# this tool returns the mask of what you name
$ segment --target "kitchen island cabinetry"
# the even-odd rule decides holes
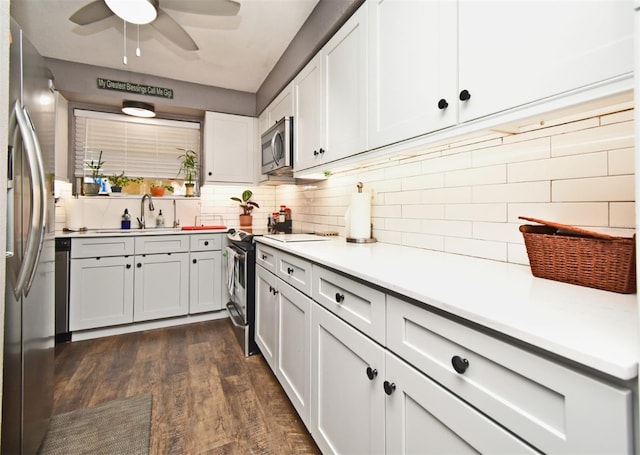
[[[634,379],[620,380],[549,353],[481,325],[489,320],[486,316],[475,322],[438,308],[444,306],[455,312],[456,303],[446,297],[468,292],[449,288],[440,273],[454,269],[458,279],[467,277],[464,264],[474,273],[481,267],[488,269],[484,279],[492,280],[484,289],[475,280],[476,298],[490,291],[491,299],[502,301],[501,293],[510,293],[524,285],[534,295],[546,297],[535,306],[545,313],[561,303],[547,304],[550,296],[545,287],[557,288],[566,299],[575,288],[544,280],[540,283],[521,267],[503,267],[487,261],[384,245],[352,246],[338,243],[280,245],[268,239],[258,239],[258,248],[268,249],[278,264],[284,256],[290,265],[297,260],[312,264],[310,422],[307,426],[323,453],[622,453],[634,453],[637,439]],[[422,272],[414,274],[402,281],[387,284],[389,257],[402,257],[405,262],[419,264],[429,274],[429,281],[421,283]],[[412,289],[423,289],[438,296],[434,302],[427,296],[419,298]],[[577,287],[578,294],[602,296],[595,291]],[[519,304],[510,298],[505,300],[512,307]],[[618,302],[627,302],[626,296],[619,296]],[[613,306],[614,294],[607,303]]]
[[[205,119],[203,140],[204,146],[204,180],[209,183],[254,183],[254,165],[256,153],[255,140],[256,118],[211,112],[205,112]]]

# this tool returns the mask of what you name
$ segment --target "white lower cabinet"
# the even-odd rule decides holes
[[[163,254],[136,256],[134,304],[134,322],[184,315],[188,314],[189,284],[189,253],[175,253],[173,254]]]
[[[221,291],[222,287],[222,251],[199,251],[190,253],[189,290],[189,313],[194,314],[223,309],[223,300]]]
[[[317,304],[312,304],[312,340],[311,421],[310,432],[323,453],[358,454],[384,453],[385,443],[385,403],[383,387],[385,373],[383,348]]]
[[[386,454],[475,454],[480,453],[503,454],[530,454],[539,453],[509,432],[420,372],[392,354],[386,353],[386,389],[389,393],[386,399]]]
[[[69,329],[73,331],[129,323],[133,322],[134,256],[116,256],[114,257],[96,257],[72,259],[70,264]]]
[[[305,425],[309,424],[310,373],[311,367],[310,347],[311,313],[312,300],[262,267],[258,266],[256,270],[256,317],[255,340],[265,359],[273,371]]]

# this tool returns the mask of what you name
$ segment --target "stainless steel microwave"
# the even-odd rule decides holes
[[[293,172],[293,117],[284,117],[276,123],[261,136],[262,166],[262,173],[273,175],[291,175]]]

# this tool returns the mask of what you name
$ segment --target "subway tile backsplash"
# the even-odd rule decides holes
[[[633,108],[630,102],[592,113],[523,126],[518,131],[492,132],[483,137],[418,150],[412,149],[410,155],[334,174],[328,180],[310,185],[284,185],[276,187],[274,206],[285,204],[292,208],[295,228],[310,231],[334,230],[344,234],[344,215],[357,182],[361,180],[372,197],[372,219],[374,235],[379,241],[527,265],[528,259],[518,226],[525,222],[517,219],[519,215],[541,218],[623,236],[631,236],[635,233],[634,150]]]

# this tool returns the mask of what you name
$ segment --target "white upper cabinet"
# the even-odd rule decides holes
[[[293,81],[286,86],[267,108],[267,129],[283,118],[293,116],[294,111],[293,94]]]
[[[367,67],[367,42],[368,38],[366,4],[355,12],[322,49],[323,91],[323,116],[326,160],[331,161],[365,151],[367,147],[367,88],[368,84]]]
[[[318,53],[293,80],[294,100],[294,170],[306,169],[322,162],[322,153],[325,146],[322,142],[322,80],[321,57]]]
[[[466,121],[502,111],[626,74],[631,74],[633,62],[633,6],[631,1],[564,1],[542,2],[537,1],[495,2],[460,0],[459,5],[459,93],[466,89],[471,96],[468,101],[460,101],[460,121]]]
[[[457,4],[451,1],[376,0],[368,2],[369,52],[368,72],[369,76],[369,148],[372,149],[453,125],[457,122]]]
[[[204,169],[206,182],[245,183],[254,183],[254,165],[256,153],[255,128],[256,118],[210,112],[206,112],[204,130],[204,151],[205,157]]]

